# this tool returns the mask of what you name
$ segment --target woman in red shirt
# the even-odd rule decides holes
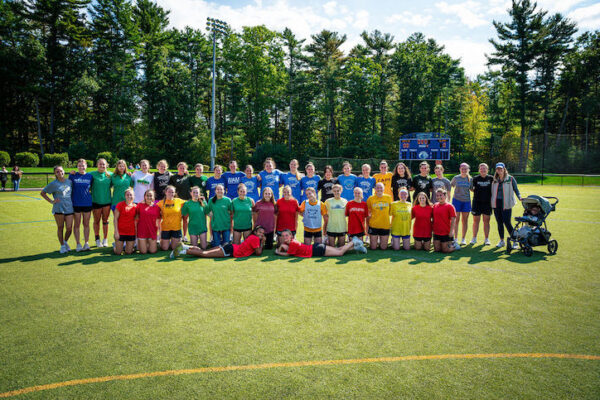
[[[156,253],[157,249],[157,232],[160,225],[161,213],[160,207],[154,203],[155,199],[155,194],[154,190],[145,191],[144,202],[137,203],[136,218],[137,245],[141,254],[151,253],[152,254]]]
[[[277,239],[277,245],[281,245],[281,232],[286,229],[290,230],[294,236],[296,235],[299,206],[298,201],[292,195],[292,188],[288,185],[282,189],[283,197],[278,200],[276,204],[277,223],[276,227]]]
[[[420,192],[414,200],[414,204],[411,210],[412,219],[414,219],[413,230],[413,234],[415,249],[418,250],[424,249],[425,251],[429,251],[431,247],[432,224],[433,208],[429,199],[425,192]]]
[[[275,250],[275,254],[285,256],[294,256],[306,258],[313,257],[323,257],[342,256],[349,250],[354,249],[360,253],[365,254],[367,253],[367,249],[359,238],[355,237],[349,242],[338,248],[326,245],[323,243],[316,243],[309,245],[300,242],[293,238],[293,236],[290,230],[287,229],[282,232],[282,244]]]
[[[170,253],[170,258],[174,258],[178,256],[187,254],[202,258],[225,258],[229,257],[238,258],[247,257],[253,255],[261,255],[265,244],[265,231],[262,226],[258,225],[253,229],[251,234],[240,244],[225,243],[219,246],[207,250],[203,250],[199,247],[195,246],[187,246],[180,242],[176,248]]]
[[[363,200],[363,190],[359,187],[354,187],[354,199],[346,204],[345,210],[345,214],[348,218],[348,237],[349,241],[353,239],[353,237],[357,237],[362,240],[367,234],[366,225],[366,219],[368,215],[368,206]]]
[[[447,191],[442,188],[438,188],[435,194],[438,201],[433,207],[433,226],[434,248],[436,252],[450,253],[455,250],[453,243],[454,239],[451,235],[456,223],[456,212],[454,206],[451,204],[446,202],[447,196]]]
[[[125,192],[125,200],[117,204],[114,213],[114,236],[115,240],[114,251],[115,255],[121,255],[124,249],[126,254],[132,254],[134,251],[134,246],[136,238],[136,225],[135,221],[136,217],[136,204],[134,204],[134,192],[133,188],[128,188]]]

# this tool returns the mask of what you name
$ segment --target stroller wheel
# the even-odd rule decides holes
[[[531,257],[533,253],[533,249],[531,247],[527,246],[523,248],[523,253],[524,251],[525,256],[530,257]]]
[[[547,246],[549,254],[553,255],[556,254],[558,247],[558,242],[555,240],[550,240]]]

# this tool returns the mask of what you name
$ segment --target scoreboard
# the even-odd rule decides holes
[[[450,160],[450,139],[448,136],[437,133],[414,133],[412,134],[403,135],[400,139],[399,148],[399,160]]]

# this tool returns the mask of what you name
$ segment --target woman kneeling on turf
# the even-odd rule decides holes
[[[433,224],[434,250],[437,252],[450,253],[455,250],[459,250],[461,248],[453,246],[454,238],[451,236],[457,222],[455,207],[451,204],[446,202],[447,198],[447,190],[440,188],[436,192],[436,197],[438,201],[433,207]]]
[[[252,233],[240,244],[224,243],[218,247],[214,247],[208,250],[202,250],[201,248],[194,246],[188,246],[180,243],[177,248],[176,247],[169,257],[174,258],[178,256],[187,254],[203,258],[222,258],[231,257],[238,258],[247,257],[253,254],[258,256],[261,255],[265,242],[265,235],[264,228],[258,224],[252,231]]]
[[[295,256],[307,258],[310,257],[320,257],[324,256],[328,257],[333,256],[342,256],[349,250],[354,249],[363,254],[367,252],[366,248],[363,244],[361,240],[355,237],[348,243],[339,248],[328,246],[322,243],[316,243],[312,245],[306,245],[294,239],[291,231],[286,229],[282,233],[282,243],[275,251],[276,254],[284,256]]]
[[[114,232],[115,244],[113,250],[116,255],[121,255],[124,250],[126,254],[132,254],[134,251],[134,246],[136,239],[136,225],[135,221],[137,208],[134,202],[134,190],[130,188],[125,191],[125,201],[118,203],[115,209],[114,216]]]

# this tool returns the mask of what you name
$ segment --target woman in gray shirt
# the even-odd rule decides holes
[[[460,245],[466,245],[466,241],[465,237],[467,232],[467,227],[469,215],[471,211],[471,207],[470,190],[472,182],[472,179],[469,173],[470,169],[469,165],[463,162],[460,166],[460,175],[456,175],[451,181],[451,185],[454,189],[452,199],[452,205],[454,206],[458,217],[457,222],[454,226],[454,244],[457,249],[460,248],[457,241],[458,235],[458,229],[459,221],[462,225],[462,240]]]
[[[71,250],[67,242],[71,235],[73,223],[73,215],[74,211],[71,199],[72,189],[72,181],[66,177],[62,166],[54,166],[54,172],[56,179],[48,184],[40,193],[44,199],[53,205],[52,210],[57,226],[57,234],[60,245],[60,253],[65,253]],[[47,195],[52,193],[53,200]]]

